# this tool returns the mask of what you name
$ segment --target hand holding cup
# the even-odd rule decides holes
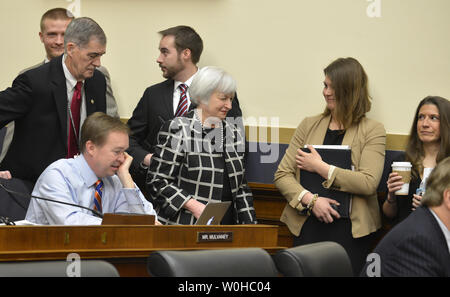
[[[411,178],[411,170],[412,166],[410,162],[392,162],[392,172],[389,177],[391,181],[391,188],[388,179],[388,188],[390,193],[395,190],[395,195],[401,195],[406,196],[409,192],[409,185]],[[403,183],[399,189],[398,188],[400,180]],[[394,175],[396,172],[397,176]],[[391,178],[392,175],[392,180]]]

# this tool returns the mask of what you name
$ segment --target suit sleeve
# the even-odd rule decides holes
[[[106,82],[106,113],[111,116],[114,117],[119,118],[118,109],[116,101],[113,92],[111,84],[110,76],[109,72],[105,67],[101,66],[97,69],[104,74]]]
[[[177,182],[177,178],[182,164],[185,157],[183,130],[176,120],[173,120],[164,124],[158,135],[158,142],[147,174],[147,178],[146,182],[148,191],[156,207],[160,209],[159,214],[163,217],[170,218],[176,215],[187,201],[193,197],[184,190],[178,187]]]
[[[301,212],[304,208],[298,199],[300,193],[304,190],[296,176],[298,170],[295,159],[297,149],[303,147],[305,143],[306,136],[308,132],[308,118],[305,118],[299,125],[296,130],[284,155],[274,176],[274,183],[281,193],[287,200],[290,206],[299,210]]]
[[[149,132],[148,129],[148,124],[149,120],[148,115],[148,109],[149,109],[147,97],[148,90],[146,90],[143,96],[140,100],[134,111],[132,116],[127,123],[131,131],[129,142],[129,147],[128,152],[133,158],[133,165],[134,169],[138,169],[140,164],[149,152],[149,144],[144,143],[147,136]]]
[[[390,248],[390,250],[385,250],[385,254],[380,256],[381,264],[381,276],[387,276],[418,277],[423,276],[433,277],[443,276],[445,273],[438,268],[442,266],[441,259],[437,258],[436,251],[440,250],[439,246],[432,240],[425,236],[418,235],[412,236],[402,241],[396,246],[385,246],[385,248]]]
[[[382,124],[378,123],[372,126],[365,135],[365,140],[360,157],[359,166],[355,171],[338,168],[335,169],[332,175],[323,185],[327,188],[331,188],[350,193],[364,195],[371,195],[375,193],[383,172],[385,153],[386,133]]]
[[[21,74],[14,80],[12,86],[1,92],[0,93],[0,128],[2,128],[7,124],[12,121],[19,119],[25,115],[29,112],[33,105],[32,94],[32,87],[27,75]]]
[[[238,219],[239,223],[244,224],[257,224],[256,215],[253,202],[253,196],[251,191],[244,175],[244,179],[236,195],[236,206]]]
[[[250,188],[246,179],[245,168],[246,168],[245,164],[246,160],[243,156],[240,162],[236,162],[230,161],[235,165],[232,165],[233,171],[235,171],[234,177],[234,181],[239,185],[237,193],[236,192],[235,203],[236,210],[237,212],[238,222],[242,224],[257,224],[255,209],[254,210],[253,196]],[[241,121],[235,129],[235,141],[236,156],[240,156],[241,151],[243,148],[241,143],[245,143],[245,129],[243,123]],[[238,176],[242,175],[242,180],[240,183]]]

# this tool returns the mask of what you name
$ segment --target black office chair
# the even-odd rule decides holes
[[[0,178],[0,216],[8,217],[10,221],[22,220],[25,218],[28,206],[30,202],[30,195],[33,189],[34,185],[29,181],[23,180],[17,178],[7,179]],[[5,189],[20,193],[22,195],[7,192]]]
[[[292,277],[336,277],[353,276],[352,268],[350,260],[344,248],[336,242],[319,242],[317,243],[304,245],[291,248],[280,251],[274,256],[274,261],[278,270],[283,276]]]
[[[74,262],[60,261],[34,261],[32,262],[8,262],[0,263],[0,277],[56,277],[77,276],[77,269],[73,269],[69,266]],[[79,263],[79,277],[119,277],[119,273],[113,265],[105,261],[99,260],[81,260]]]
[[[206,250],[194,251],[157,251],[151,254],[148,259],[148,270],[150,275],[158,277],[271,277],[278,276],[278,273],[271,257],[266,251],[260,248],[240,248],[238,249]]]

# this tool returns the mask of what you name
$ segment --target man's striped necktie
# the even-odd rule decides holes
[[[183,116],[187,111],[188,107],[188,101],[186,91],[187,93],[187,85],[183,84],[180,84],[179,87],[181,91],[179,104],[175,113],[175,117]]]
[[[98,180],[95,184],[94,204],[94,209],[102,213],[102,198],[103,182],[100,180]]]

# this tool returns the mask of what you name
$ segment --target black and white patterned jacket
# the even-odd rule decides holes
[[[252,194],[246,180],[244,159],[245,149],[245,132],[241,118],[239,123],[232,123],[228,117],[223,123],[223,130],[219,128],[204,130],[194,111],[190,111],[185,117],[177,117],[163,125],[158,135],[158,142],[147,175],[147,187],[161,224],[195,224],[196,220],[192,213],[182,206],[190,199],[194,198],[198,201],[204,203],[221,201],[223,185],[224,164],[226,163],[233,200],[232,206],[237,217],[233,218],[237,224],[255,224],[256,220]],[[222,149],[222,143],[219,139],[224,139],[225,149]]]

